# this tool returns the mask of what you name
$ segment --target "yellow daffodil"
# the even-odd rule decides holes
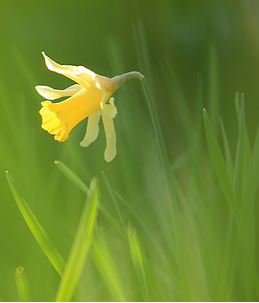
[[[47,68],[50,70],[65,76],[77,83],[63,90],[55,89],[45,86],[36,86],[36,89],[40,95],[47,99],[47,101],[42,102],[42,108],[39,110],[42,117],[42,128],[55,136],[55,140],[61,142],[66,140],[69,136],[70,131],[81,121],[87,117],[88,119],[86,134],[80,145],[84,147],[88,146],[97,138],[99,130],[98,124],[100,117],[102,117],[106,138],[106,147],[104,155],[105,160],[109,162],[116,156],[116,137],[113,120],[117,114],[117,110],[114,104],[114,98],[110,98],[113,93],[126,81],[130,79],[144,79],[143,75],[138,72],[131,72],[110,78],[99,75],[82,66],[59,65],[48,57],[43,53]],[[63,101],[58,103],[53,103],[49,100],[54,100],[63,97],[70,97]]]

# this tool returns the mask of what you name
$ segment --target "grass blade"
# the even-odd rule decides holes
[[[204,108],[203,115],[205,128],[209,149],[216,173],[218,177],[220,184],[229,204],[230,208],[235,219],[235,221],[240,237],[246,256],[248,265],[252,276],[255,289],[259,296],[259,280],[253,260],[251,257],[252,255],[251,249],[248,244],[247,239],[246,230],[242,220],[239,208],[227,170],[225,162],[216,138],[215,134],[212,129],[208,115]]]
[[[235,96],[235,103],[237,118],[238,120],[239,130],[242,122],[241,120],[242,116],[242,110],[244,113],[244,109],[242,109],[242,106],[244,105],[244,94],[242,93],[237,92]],[[251,155],[251,149],[249,137],[248,130],[246,124],[244,126],[244,139],[246,150],[245,148],[246,155],[246,159],[250,159]],[[241,104],[243,103],[243,105]]]
[[[246,240],[248,244],[251,253],[250,255],[252,260],[254,256],[254,248],[252,244],[254,240],[254,228],[252,219],[246,221],[246,212],[248,208],[249,202],[244,196],[244,188],[245,180],[247,180],[247,168],[246,170],[248,160],[250,160],[250,154],[247,158],[247,153],[250,149],[250,145],[246,127],[245,122],[244,96],[242,93],[241,98],[241,105],[238,104],[239,99],[236,99],[236,105],[239,116],[238,123],[239,121],[239,135],[236,156],[236,161],[234,177],[235,187],[235,193],[240,206],[243,222],[246,222],[247,234]],[[251,272],[246,259],[243,259],[239,266],[241,270],[242,274],[241,274],[244,280],[246,297],[247,297],[249,301],[253,301],[253,284]]]
[[[225,154],[226,162],[227,169],[230,176],[231,178],[233,175],[233,162],[230,149],[228,138],[225,129],[224,124],[222,118],[220,118],[220,122],[222,134],[224,145]]]
[[[209,47],[209,60],[208,64],[209,68],[208,74],[209,84],[208,82],[209,89],[208,87],[209,97],[209,105],[208,105],[210,113],[212,114],[211,121],[212,124],[217,134],[218,132],[218,125],[217,120],[218,122],[219,104],[220,104],[219,99],[219,82],[218,59],[216,45],[213,40]]]
[[[65,267],[65,263],[63,259],[45,232],[32,212],[25,201],[20,197],[15,187],[12,179],[9,173],[6,171],[7,178],[12,192],[16,202],[28,226],[44,252],[52,264],[60,275],[62,276]]]
[[[157,250],[157,251],[162,259],[165,260],[166,258],[166,256],[164,252],[161,248],[160,246],[153,235],[150,231],[148,227],[144,224],[140,217],[137,213],[130,205],[119,193],[115,192],[114,192],[116,196],[117,196],[121,203],[123,203],[131,213],[133,216],[138,222],[143,229],[152,241]]]
[[[227,170],[226,165],[215,135],[212,129],[208,115],[205,109],[203,109],[203,115],[205,128],[207,139],[208,144],[211,156],[214,166],[217,175],[222,189],[233,212],[238,225],[240,224],[240,216],[238,207],[235,195],[233,189],[231,181]]]
[[[28,284],[27,278],[25,274],[24,269],[22,266],[18,266],[20,267],[17,267],[15,273],[15,277],[16,285],[19,296],[21,302],[26,302],[30,301],[29,289]]]
[[[94,177],[91,182],[89,192],[86,200],[85,205],[80,221],[73,245],[65,268],[64,273],[57,292],[56,301],[70,301],[79,279],[87,256],[92,239],[93,230],[97,213],[98,189],[97,185],[97,181]]]
[[[259,125],[258,127],[254,144],[251,156],[249,163],[249,167],[248,171],[247,176],[244,193],[244,197],[248,202],[248,206],[246,211],[246,215],[248,210],[252,207],[252,203],[259,183],[259,173],[258,175],[259,165]]]
[[[137,236],[136,231],[129,223],[128,226],[128,238],[131,255],[134,266],[137,273],[140,279],[141,289],[143,293],[143,295],[144,301],[150,301],[148,288],[145,270],[144,265],[144,260],[141,247]]]
[[[116,266],[113,261],[106,244],[104,240],[100,237],[99,238],[94,241],[93,240],[92,250],[91,250],[94,263],[103,279],[108,287],[111,293],[115,296],[116,300],[121,301],[126,301],[124,297],[124,292],[121,284],[121,280],[119,278]]]
[[[241,106],[239,110],[239,135],[237,148],[234,175],[234,186],[235,194],[237,198],[239,203],[241,203],[242,199],[243,191],[243,187],[245,175],[246,160],[246,156],[245,125],[245,115],[244,104],[244,100],[241,101]]]
[[[122,225],[125,230],[126,230],[126,226],[123,219],[122,215],[118,206],[117,200],[116,199],[113,193],[113,191],[107,178],[104,172],[102,172],[103,176],[105,182],[109,192],[111,196],[113,201],[118,214]]]
[[[223,259],[221,269],[221,274],[219,282],[218,296],[217,301],[221,302],[224,301],[230,301],[231,297],[231,289],[232,289],[230,285],[233,284],[234,275],[237,265],[236,263],[237,255],[235,248],[236,248],[236,243],[237,235],[233,220],[233,215],[230,211],[228,218],[228,221],[226,231],[226,235],[224,249]]]
[[[55,160],[54,162],[63,174],[73,183],[80,189],[85,193],[87,194],[89,190],[88,188],[82,180],[68,167],[60,161]],[[98,207],[100,210],[106,217],[110,222],[120,230],[121,228],[119,225],[119,224],[110,214],[105,208],[104,206],[99,203],[98,202]]]
[[[83,192],[87,194],[89,189],[88,188],[84,183],[73,171],[60,161],[55,160],[54,162],[61,172],[73,183],[80,188]]]
[[[151,67],[150,60],[150,56],[145,35],[144,28],[142,24],[138,23],[134,28],[134,33],[137,50],[137,54],[139,59],[141,70],[145,71],[145,78],[141,82],[142,87],[146,100],[148,108],[154,131],[156,139],[156,143],[162,167],[164,172],[167,189],[168,193],[169,201],[169,210],[173,218],[172,211],[172,204],[176,202],[176,198],[174,194],[173,185],[174,185],[173,180],[172,172],[170,170],[170,165],[162,131],[157,112],[152,90],[153,86]]]

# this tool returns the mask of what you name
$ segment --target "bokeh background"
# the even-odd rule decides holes
[[[103,203],[117,220],[117,214],[102,175],[103,170],[112,187],[128,201],[159,241],[164,231],[157,218],[158,214],[163,216],[160,200],[163,195],[163,187],[159,178],[160,172],[150,117],[143,91],[137,81],[128,82],[114,95],[118,113],[115,122],[118,146],[118,156],[110,163],[106,163],[103,157],[105,138],[102,126],[97,140],[87,150],[78,145],[85,133],[86,121],[81,122],[71,133],[69,140],[63,143],[56,142],[51,135],[41,129],[41,119],[39,113],[41,99],[34,87],[40,84],[62,89],[71,84],[69,79],[51,72],[46,68],[41,51],[60,64],[82,65],[98,73],[109,77],[132,70],[138,70],[144,74],[151,88],[166,145],[170,163],[180,168],[177,173],[184,192],[188,192],[188,168],[181,166],[181,158],[188,153],[188,137],[182,123],[187,119],[190,126],[196,123],[195,117],[202,116],[202,108],[211,106],[210,99],[217,98],[217,113],[224,119],[233,154],[237,137],[237,123],[234,100],[235,92],[239,91],[245,93],[247,124],[252,141],[258,124],[259,76],[259,3],[255,0],[133,0],[129,1],[115,0],[55,0],[49,1],[1,0],[0,19],[0,106],[0,274],[0,299],[6,301],[18,301],[14,277],[15,268],[20,265],[25,266],[33,300],[53,300],[59,281],[58,276],[32,236],[15,203],[4,172],[9,171],[17,187],[53,241],[66,258],[69,252],[85,198],[83,194],[58,171],[53,160],[61,160],[74,171],[88,184],[93,176],[99,177]],[[129,273],[123,241],[111,227],[100,218],[100,225],[110,242],[112,254],[121,273],[127,300],[141,300],[133,275]],[[116,300],[107,289],[100,275],[89,260],[76,294],[75,300]],[[214,220],[223,224],[210,225],[211,230],[218,230],[219,239],[224,233],[226,204],[220,196]],[[196,289],[190,299],[209,300],[214,298]],[[219,262],[220,249],[215,242],[210,248],[215,254],[215,262]],[[121,205],[121,211],[126,222],[133,220],[129,211]],[[186,116],[179,108],[180,98],[184,98],[187,109]],[[142,44],[148,52],[148,58],[141,56]],[[204,192],[208,191],[205,170],[204,175]],[[144,242],[149,241],[135,223]],[[146,249],[152,258],[152,246],[146,245]],[[164,297],[165,300],[181,299],[181,297]],[[202,129],[201,140],[205,142]],[[193,129],[188,131],[191,138]],[[193,204],[191,209],[197,210]],[[163,264],[156,264],[162,268]]]

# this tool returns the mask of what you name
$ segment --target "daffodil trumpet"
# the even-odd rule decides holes
[[[114,100],[111,96],[122,84],[131,79],[137,79],[141,80],[145,77],[141,73],[134,71],[130,72],[110,78],[99,75],[88,69],[82,66],[60,65],[51,59],[43,53],[47,68],[50,70],[68,77],[77,83],[63,90],[56,89],[46,86],[36,86],[37,92],[47,100],[41,103],[42,107],[39,112],[42,118],[42,128],[55,136],[55,140],[62,142],[68,139],[70,131],[82,120],[88,117],[87,130],[84,138],[80,145],[86,147],[96,140],[99,132],[99,123],[100,117],[102,118],[106,137],[106,147],[104,155],[105,161],[110,162],[116,156],[116,135],[113,120],[117,114],[117,110],[114,104]],[[52,103],[51,101],[62,97],[69,97],[65,100],[57,103]]]

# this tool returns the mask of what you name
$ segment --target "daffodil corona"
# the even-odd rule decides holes
[[[42,102],[42,108],[39,110],[42,117],[42,128],[55,136],[55,140],[61,142],[66,140],[69,136],[70,131],[82,120],[88,117],[87,130],[84,138],[80,145],[84,147],[88,146],[97,138],[99,130],[99,123],[100,117],[102,117],[106,138],[106,147],[104,155],[105,160],[109,162],[116,156],[116,137],[113,120],[117,114],[117,110],[114,104],[114,98],[110,98],[113,93],[126,81],[132,79],[138,79],[142,80],[144,76],[138,72],[134,71],[110,78],[99,75],[82,66],[59,65],[43,53],[47,68],[50,70],[65,76],[77,83],[63,90],[54,89],[46,86],[36,86],[36,89],[40,95],[47,99],[47,101]],[[58,103],[53,103],[49,100],[54,100],[63,97],[70,97],[63,101]]]

